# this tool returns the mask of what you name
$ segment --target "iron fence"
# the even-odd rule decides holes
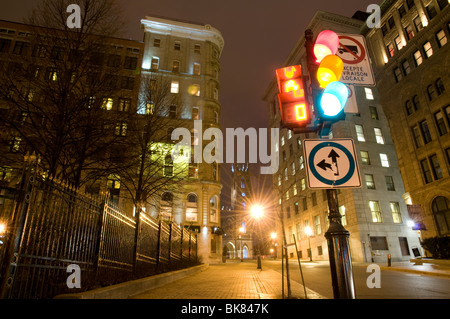
[[[136,220],[128,216],[106,198],[100,199],[85,195],[62,182],[38,176],[31,170],[27,170],[24,174],[21,184],[14,188],[7,188],[0,186],[0,221],[7,222],[7,233],[2,239],[0,254],[0,287],[3,298],[21,298],[32,299],[51,298],[58,294],[85,291],[93,288],[125,281],[162,272],[182,266],[182,261],[193,262],[197,257],[197,243],[195,234],[175,224],[156,220],[149,216],[141,213],[139,235],[135,238]],[[81,289],[70,289],[67,284],[68,273],[66,268],[73,263],[81,268]]]

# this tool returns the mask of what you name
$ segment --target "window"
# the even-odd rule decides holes
[[[28,53],[28,50],[30,46],[30,44],[26,42],[20,41],[16,41],[13,51],[13,54],[20,55],[24,55]]]
[[[281,146],[284,146],[285,144],[285,140],[284,136],[281,136]]]
[[[157,38],[155,38],[153,44],[154,47],[160,47],[161,41],[161,39]]]
[[[358,141],[365,142],[365,138],[363,129],[362,125],[355,125],[356,132]]]
[[[321,227],[320,216],[318,215],[316,216],[314,216],[314,225],[315,235],[317,235],[321,234]]]
[[[416,28],[417,32],[421,31],[423,29],[423,25],[421,20],[419,16],[417,16],[413,21]]]
[[[376,189],[375,186],[374,179],[372,174],[365,174],[365,179],[366,185],[368,189]]]
[[[417,95],[416,94],[413,98],[413,102],[414,108],[416,111],[420,109],[420,101]]]
[[[288,179],[288,172],[286,167],[284,170],[284,180],[287,181]]]
[[[157,57],[152,57],[151,62],[151,69],[154,70],[158,70],[159,68],[159,58]]]
[[[10,141],[10,152],[14,152],[12,153],[18,152],[20,148],[21,138],[16,136],[14,137],[12,137]]]
[[[436,37],[439,47],[440,47],[444,46],[447,42],[447,38],[445,34],[444,30],[441,29],[440,31],[436,33]]]
[[[180,72],[180,61],[176,60],[173,61],[173,66],[172,71],[175,72]]]
[[[150,102],[146,104],[145,113],[143,114],[152,115],[154,113],[154,109],[155,107],[154,102],[150,101],[152,102]]]
[[[403,61],[402,65],[403,73],[406,75],[408,75],[411,71],[409,63],[406,59],[405,61]]]
[[[395,223],[402,223],[402,219],[400,210],[399,203],[397,202],[390,202],[390,207],[392,214],[394,224]]]
[[[402,73],[400,69],[401,68],[396,67],[395,69],[394,67],[394,73],[395,81],[398,83],[402,78]]]
[[[368,151],[360,151],[361,158],[362,164],[369,165],[370,165],[370,160]]]
[[[387,190],[390,191],[395,191],[395,185],[394,187],[393,177],[391,176],[385,176],[386,186],[387,184]]]
[[[172,118],[176,118],[177,116],[177,105],[173,104],[171,106],[170,104],[169,111],[169,117]]]
[[[198,84],[193,84],[189,86],[189,93],[194,96],[200,96],[200,85]]]
[[[370,242],[372,250],[389,250],[387,242],[386,237],[382,236],[373,236],[375,237],[370,237]]]
[[[381,30],[384,37],[388,32],[388,29],[386,24],[384,24],[381,28]]]
[[[174,50],[179,50],[177,51],[181,50],[181,43],[179,41],[175,41],[174,44]]]
[[[395,51],[393,43],[392,42],[387,45],[387,50],[390,57],[393,57],[395,53]]]
[[[423,49],[425,53],[425,56],[428,58],[432,56],[433,54],[433,50],[430,42],[425,42],[427,43],[423,44]]]
[[[437,97],[437,94],[433,85],[431,83],[429,86],[428,84],[427,90],[427,94],[430,101],[431,101]]]
[[[406,0],[406,4],[409,11],[410,10],[414,7],[414,0]]]
[[[442,78],[438,78],[435,82],[435,84],[436,90],[438,95],[440,95],[445,92],[445,88],[443,83],[441,79]]]
[[[291,175],[294,176],[296,171],[295,168],[295,162],[292,162],[291,165]]]
[[[379,128],[374,128],[375,138],[376,136],[376,142],[379,144],[384,144],[384,140],[381,129]]]
[[[131,99],[127,98],[119,98],[119,111],[128,112],[130,110],[131,104]]]
[[[306,189],[306,185],[305,180],[303,177],[301,180],[301,190],[305,190]]]
[[[304,160],[303,155],[300,155],[299,160],[299,166],[300,164],[299,169],[301,169],[299,170],[304,169]]]
[[[429,143],[432,140],[428,125],[426,120],[422,120],[424,121],[420,122],[420,126],[422,134],[424,141],[425,144]]]
[[[102,107],[102,109],[109,110],[111,110],[113,107],[113,98],[103,98]]]
[[[192,107],[192,113],[191,118],[194,120],[198,120],[199,118],[199,108],[197,107]]]
[[[406,108],[407,115],[411,115],[413,112],[414,111],[413,108],[412,104],[410,100],[408,100],[407,102],[406,100],[405,106],[405,110]]]
[[[401,18],[406,14],[406,11],[404,5],[401,5],[398,10],[399,14]]]
[[[297,184],[294,184],[292,185],[293,189],[293,195],[296,196],[298,194],[297,189]]]
[[[426,8],[426,10],[428,14],[430,20],[434,18],[437,14],[436,7],[435,9],[434,3],[429,4]]]
[[[196,194],[192,193],[187,196],[186,215],[186,221],[191,222],[196,222],[198,218],[198,213],[197,215],[198,209],[198,200]]]
[[[346,209],[344,205],[342,205],[338,207],[339,211],[339,212],[341,216],[341,222],[343,226],[346,226],[347,225],[346,214]]]
[[[442,112],[440,111],[434,114],[436,124],[438,128],[439,133],[441,136],[447,133],[448,132],[445,123]]]
[[[396,45],[396,47],[398,51],[402,49],[403,48],[403,44],[401,39],[398,35],[394,40],[394,41]]]
[[[200,44],[195,44],[194,47],[194,53],[200,54],[201,52],[201,50],[200,52],[201,48]]]
[[[389,161],[387,155],[383,153],[380,153],[380,159],[382,168],[383,167],[389,167],[390,165],[389,166]]]
[[[126,136],[127,130],[127,124],[125,123],[116,123],[115,131],[115,135],[118,136]]]
[[[405,31],[409,40],[411,40],[414,36],[414,34],[415,36],[414,31],[411,25],[408,25],[405,29]]]
[[[312,206],[316,206],[317,204],[317,197],[315,192],[314,192],[311,194],[312,198]]]
[[[374,98],[373,93],[371,88],[364,88],[365,90],[366,99],[369,100],[374,100]]]
[[[379,118],[377,110],[378,109],[374,106],[369,106],[370,114],[371,114],[371,118],[375,120],[378,120]]]
[[[450,232],[449,222],[450,224],[450,203],[447,198],[442,196],[438,196],[433,200],[432,204],[432,208],[434,219],[435,220],[439,235],[444,235]]]
[[[134,70],[137,68],[137,57],[133,57],[127,56],[125,58],[124,67],[125,69]]]
[[[126,76],[122,76],[121,79],[121,89],[132,90],[134,88],[134,84],[135,78],[133,77]]]
[[[437,0],[438,5],[441,10],[446,7],[447,4],[449,3],[448,0]]]
[[[433,181],[430,168],[428,163],[427,159],[423,159],[425,160],[421,160],[420,162],[422,170],[422,171],[424,178],[426,184],[430,183]]]
[[[415,126],[412,127],[412,133],[414,140],[416,148],[418,148],[422,146],[423,145],[419,128],[416,124]]]
[[[305,196],[302,200],[303,204],[302,202],[303,206],[303,210],[307,210],[308,209],[307,204],[307,199]]]
[[[298,202],[295,202],[294,207],[295,214],[296,216],[299,212],[299,207]]]
[[[390,17],[388,20],[388,24],[390,29],[393,29],[395,26],[395,22],[393,17]]]
[[[369,206],[372,217],[372,221],[376,223],[381,223],[382,221],[382,217],[379,202],[377,201],[369,201]]]
[[[193,74],[196,75],[200,75],[201,68],[199,63],[194,63],[193,68]]]
[[[179,82],[177,81],[172,81],[171,84],[171,93],[178,94],[179,92]]]
[[[173,162],[172,157],[171,155],[167,155],[164,160],[164,176],[168,177],[172,177],[173,175]]]
[[[432,165],[432,170],[435,181],[436,180],[443,178],[442,170],[441,170],[439,162],[437,158],[436,154],[433,155],[429,157],[430,162]]]
[[[414,52],[413,56],[414,56],[415,65],[418,66],[422,64],[423,60],[422,55],[420,51],[421,50],[416,50],[418,51]]]

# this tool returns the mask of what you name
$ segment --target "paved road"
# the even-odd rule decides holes
[[[370,273],[367,272],[367,264],[360,264],[354,263],[353,267],[356,296],[359,299],[450,299],[450,278],[438,277],[384,269],[381,270],[381,288],[368,288],[366,282]],[[316,262],[302,262],[302,268],[306,287],[328,298],[333,298],[330,269],[328,263],[324,262]],[[298,262],[290,262],[290,271],[291,279],[297,282],[302,283]],[[281,273],[281,261],[263,260],[263,267],[267,267],[275,270]]]

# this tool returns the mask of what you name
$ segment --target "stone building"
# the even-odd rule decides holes
[[[402,198],[404,190],[396,155],[387,120],[376,87],[356,86],[354,92],[359,113],[347,114],[345,119],[332,125],[329,138],[350,138],[354,140],[363,187],[338,190],[339,209],[344,227],[350,232],[350,246],[353,261],[378,262],[387,260],[387,254],[391,255],[393,260],[408,260],[412,255],[412,249],[419,247],[418,234],[407,225],[408,219],[407,207]],[[293,234],[296,239],[300,258],[316,260],[328,260],[328,247],[324,235],[329,226],[326,190],[308,189],[305,171],[305,161],[302,143],[304,139],[317,138],[316,133],[304,133],[296,134],[286,129],[281,129],[279,142],[280,166],[278,173],[273,175],[274,195],[274,205],[283,216],[284,230],[287,243],[293,243]],[[335,14],[318,11],[306,28],[312,30],[315,36],[322,30],[328,29],[337,33],[358,34],[364,22],[357,19],[345,17]],[[271,127],[280,127],[280,113],[277,97],[278,89],[274,79],[264,94]],[[299,34],[300,38],[281,67],[301,64],[303,75],[308,75],[304,36]],[[289,258],[296,258],[295,245],[288,248]],[[280,229],[278,239],[282,233]]]
[[[220,165],[216,162],[209,164],[205,162],[202,156],[203,148],[209,141],[202,146],[204,131],[211,127],[220,128],[219,123],[220,108],[219,96],[220,84],[219,80],[220,66],[220,58],[224,44],[223,38],[220,32],[212,26],[183,21],[148,16],[141,20],[141,26],[144,31],[144,53],[142,65],[142,78],[154,75],[167,79],[170,83],[170,94],[180,95],[180,105],[170,105],[170,112],[174,118],[184,119],[183,125],[191,131],[191,143],[190,152],[192,159],[189,165],[189,173],[176,190],[161,190],[161,203],[156,203],[149,208],[149,214],[157,218],[161,212],[160,206],[171,206],[166,210],[165,217],[173,219],[176,223],[198,230],[198,254],[202,257],[204,262],[221,258],[221,250],[222,246],[220,222],[220,194],[222,186],[220,179]],[[195,162],[193,155],[200,156],[201,162]],[[163,197],[168,195],[171,200],[168,204]],[[141,91],[149,88],[141,87]]]
[[[406,1],[384,1],[380,4],[381,10],[381,28],[369,28],[365,25],[362,31],[366,37],[371,52],[381,104],[390,126],[392,138],[397,152],[399,166],[406,192],[404,198],[412,213],[419,212],[415,221],[423,238],[450,234],[450,90],[450,78],[449,74],[450,58],[448,41],[449,37],[450,6],[447,0],[408,0]],[[424,227],[419,226],[423,222]]]

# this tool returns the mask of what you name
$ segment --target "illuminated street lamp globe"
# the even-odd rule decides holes
[[[259,219],[262,217],[263,213],[263,208],[261,206],[257,205],[256,205],[251,208],[251,213],[254,218]]]

